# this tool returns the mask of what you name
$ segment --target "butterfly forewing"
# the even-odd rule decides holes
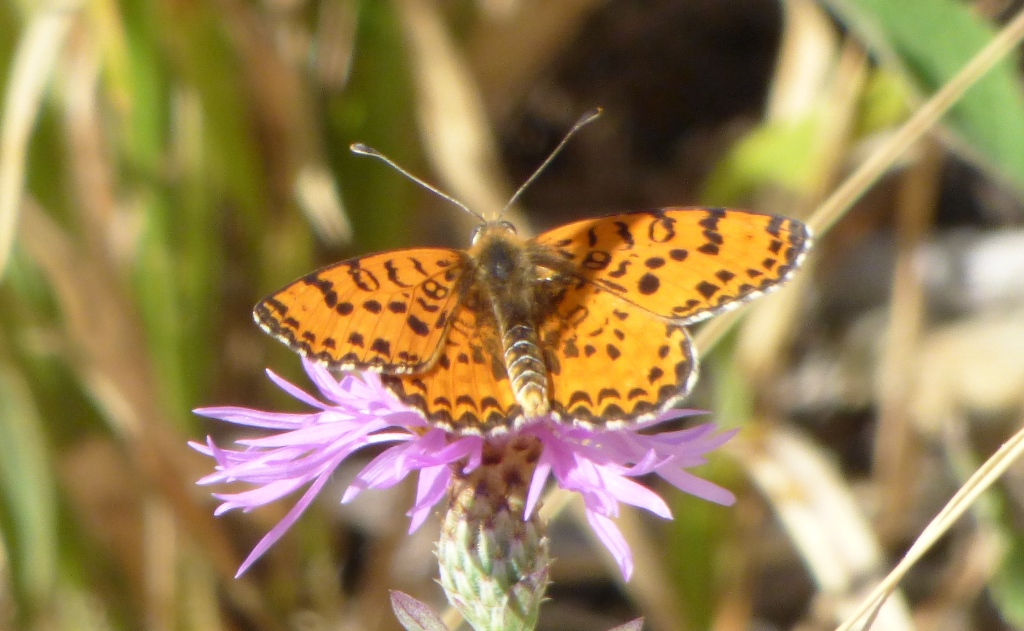
[[[314,272],[296,281],[256,305],[253,316],[261,327],[304,356],[335,369],[356,369],[397,374],[414,373],[429,369],[447,333],[451,318],[464,292],[462,283],[466,254],[457,251],[433,248],[418,248],[374,254],[345,261]]]
[[[799,263],[810,244],[810,236],[805,224],[784,217],[717,208],[669,208],[660,210],[634,212],[571,223],[545,232],[536,239],[536,243],[554,248],[560,256],[571,262],[581,277],[644,310],[672,319],[680,324],[693,323],[753,298],[785,281]]]

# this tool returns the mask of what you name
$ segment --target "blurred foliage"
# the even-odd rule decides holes
[[[727,54],[742,55],[753,30],[775,27],[749,23],[745,5],[729,9],[666,1],[646,11],[628,2],[558,4],[524,0],[434,3],[427,0],[181,0],[36,3],[0,2],[0,52],[5,120],[34,97],[16,78],[17,53],[46,20],[68,21],[44,46],[57,52],[53,67],[33,68],[47,80],[24,147],[11,134],[0,139],[0,151],[25,170],[24,185],[0,177],[0,185],[24,193],[14,209],[19,227],[0,292],[0,629],[170,629],[399,628],[389,612],[387,589],[403,589],[438,607],[429,533],[404,536],[407,490],[339,510],[331,491],[247,577],[232,578],[239,561],[290,505],[214,520],[208,490],[192,486],[212,465],[185,445],[231,429],[206,425],[189,411],[201,405],[234,404],[267,409],[288,404],[260,375],[265,366],[304,384],[297,358],[251,324],[250,308],[263,294],[321,265],[367,251],[438,240],[464,245],[466,234],[449,235],[455,213],[376,161],[353,157],[348,144],[365,141],[432,182],[445,168],[430,161],[421,82],[446,80],[412,64],[407,5],[418,2],[441,17],[466,67],[492,89],[479,95],[496,127],[475,132],[502,138],[509,162],[537,160],[577,115],[595,105],[609,104],[606,119],[586,131],[525,197],[543,211],[626,181],[622,204],[707,202],[752,205],[765,211],[806,217],[836,183],[917,106],[910,85],[924,98],[945,83],[1000,28],[984,2],[827,0],[839,24],[810,2],[784,2],[782,45],[801,34],[789,19],[812,13],[821,24],[810,53],[780,59],[762,94],[726,117],[680,111],[690,126],[673,136],[644,126],[653,115],[685,109],[669,99],[625,112],[631,86],[661,87],[691,75],[707,58],[679,59],[680,77],[661,76],[615,47],[640,32],[642,53],[659,52],[682,28],[716,28]],[[820,270],[788,303],[806,305],[743,331],[718,348],[694,401],[757,440],[781,426],[800,426],[863,487],[888,492],[863,462],[880,395],[871,386],[850,395],[841,370],[876,352],[878,312],[888,312],[891,267],[875,267],[858,276],[886,288],[874,304],[828,308],[829,274],[874,233],[890,240],[901,209],[890,201],[913,154],[845,224],[819,247]],[[617,586],[614,571],[555,536],[555,582],[567,595],[551,603],[549,628],[604,628],[644,614],[651,629],[706,629],[739,615],[743,629],[762,619],[783,627],[815,619],[806,554],[767,514],[780,508],[743,479],[756,476],[741,458],[709,472],[741,497],[731,511],[687,497],[670,499],[677,518],[632,543],[649,546],[666,583],[655,589]],[[942,188],[977,192],[952,223],[1007,231],[1021,223],[1020,191],[1024,184],[1024,106],[1019,69],[1008,60],[978,85],[950,116],[957,141],[942,148],[946,159],[971,175],[967,184],[944,171]],[[1004,489],[1008,510],[975,518],[1007,546],[965,584],[937,586],[911,603],[927,613],[957,615],[964,630],[1024,626],[1024,561],[1014,523],[1021,493]],[[943,471],[909,503],[899,529],[877,532],[887,566],[964,473],[926,460]],[[751,80],[742,67],[711,85],[684,85],[685,90],[731,95],[731,83]],[[974,312],[921,316],[921,343],[946,320],[972,320]],[[949,445],[908,419],[908,433],[939,453]],[[624,24],[621,40],[587,36],[595,22]],[[868,364],[851,383],[874,383],[878,364]],[[969,423],[970,408],[949,408],[950,423]],[[586,72],[567,80],[559,73],[580,59]],[[653,143],[662,150],[638,157],[624,149]],[[698,12],[691,20],[657,18],[677,10]],[[991,422],[983,428],[1004,440],[1007,426]],[[846,345],[864,330],[874,333],[860,348]],[[951,584],[959,571],[954,558],[944,576]],[[941,238],[949,225],[928,225]],[[1001,310],[1019,318],[1019,303]]]
[[[897,4],[883,0],[826,0],[849,27],[857,32],[876,53],[904,66],[923,94],[931,93],[951,78],[992,38],[995,29],[968,6],[954,0],[906,0]],[[1019,70],[1007,59],[981,79],[954,108],[950,115],[953,126],[994,171],[1008,178],[1019,192],[1024,191],[1024,157],[1018,148],[1024,144],[1024,96],[1020,89]]]

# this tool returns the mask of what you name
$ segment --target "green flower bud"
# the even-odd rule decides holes
[[[548,538],[535,510],[528,520],[523,515],[529,481],[541,450],[541,441],[531,437],[516,437],[505,441],[492,441],[484,445],[482,465],[469,474],[455,476],[437,550],[441,584],[451,602],[476,631],[530,631],[535,628],[549,579]]]

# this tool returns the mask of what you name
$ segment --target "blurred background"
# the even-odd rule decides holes
[[[251,308],[260,297],[312,269],[360,253],[413,244],[465,247],[474,220],[376,161],[351,155],[350,142],[368,143],[485,214],[499,208],[585,110],[602,105],[606,114],[579,135],[526,193],[515,218],[523,230],[538,231],[576,218],[665,205],[726,204],[805,218],[1024,5],[1016,0],[155,0],[3,0],[0,4],[0,268],[0,630],[219,629],[245,630],[397,629],[386,590],[400,589],[443,609],[433,552],[437,523],[405,535],[412,487],[369,493],[341,508],[340,493],[372,453],[353,458],[286,537],[240,580],[231,577],[249,550],[292,505],[287,500],[253,513],[214,517],[209,489],[193,486],[213,465],[185,444],[212,434],[223,445],[237,434],[189,411],[209,404],[300,410],[264,378],[267,367],[307,387],[298,358],[252,324]],[[630,512],[619,519],[638,559],[634,579],[627,585],[571,507],[551,523],[554,583],[540,629],[602,630],[643,614],[654,631],[829,629],[884,575],[963,481],[1021,425],[1024,395],[1024,96],[1018,51],[987,76],[926,139],[911,146],[818,243],[802,274],[783,291],[763,301],[704,355],[702,379],[689,403],[742,434],[699,471],[739,495],[731,509],[710,505],[662,488],[677,518],[668,522]],[[1024,468],[1016,466],[910,574],[877,629],[987,630],[1024,628]]]

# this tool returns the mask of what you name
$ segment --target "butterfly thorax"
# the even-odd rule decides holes
[[[543,306],[537,298],[542,273],[531,253],[531,244],[517,235],[511,225],[506,222],[494,222],[483,225],[475,236],[470,254],[475,266],[473,288],[477,310],[490,310],[499,332],[500,350],[513,392],[527,420],[549,414],[549,377],[537,331],[537,323],[543,316]]]

